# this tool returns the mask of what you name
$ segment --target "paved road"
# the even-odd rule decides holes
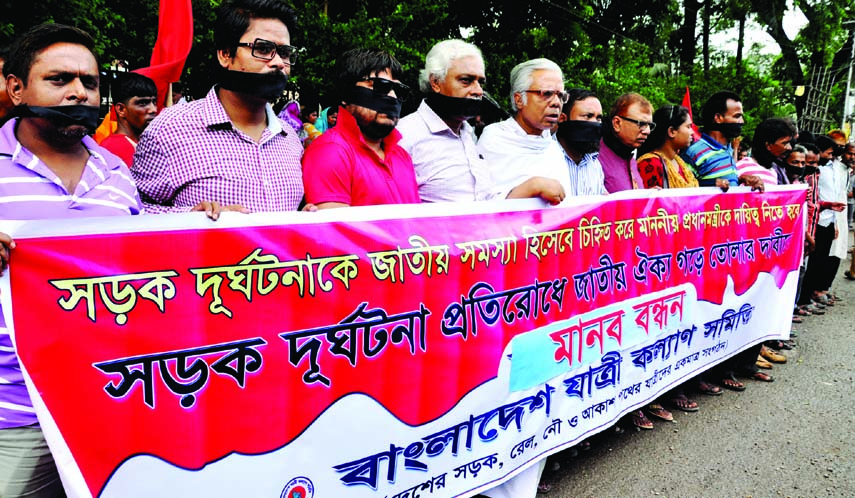
[[[574,458],[564,453],[557,456],[561,469],[549,475],[554,489],[544,498],[628,497],[855,497],[855,302],[855,283],[844,279],[842,272],[850,266],[848,260],[841,263],[840,274],[834,284],[834,291],[844,299],[823,316],[808,317],[803,325],[795,325],[797,348],[788,352],[789,363],[775,366],[771,373],[776,379],[770,384],[746,380],[747,390],[741,393],[727,391],[721,396],[692,395],[702,408],[696,413],[674,412],[675,422],[655,422],[655,430],[639,432],[632,428],[619,435],[608,431],[591,439],[592,448]]]

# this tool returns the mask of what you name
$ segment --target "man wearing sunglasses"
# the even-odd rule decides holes
[[[655,126],[652,120],[652,107],[647,99],[636,93],[625,93],[619,97],[612,107],[607,123],[603,127],[599,159],[603,170],[605,190],[611,193],[644,187],[639,174],[635,156],[635,152],[645,141]]]
[[[336,66],[337,79],[336,83],[341,102],[336,126],[323,134],[307,149],[303,161],[303,178],[307,201],[322,209],[354,206],[420,203],[412,160],[409,155],[399,144],[402,135],[395,129],[400,115],[401,103],[409,97],[410,89],[399,81],[403,74],[401,64],[388,53],[379,50],[355,49],[347,52],[338,59]]]
[[[303,148],[296,132],[277,117],[268,103],[281,95],[287,83],[292,66],[296,61],[296,49],[290,45],[296,22],[293,12],[280,0],[235,0],[225,2],[218,8],[215,41],[220,69],[218,81],[205,98],[165,109],[143,133],[135,155],[133,174],[148,212],[172,212],[191,211],[203,201],[217,201],[223,210],[262,212],[288,211],[297,209],[303,196],[300,160]]]
[[[425,96],[417,111],[401,119],[398,129],[402,135],[401,145],[409,152],[413,160],[421,199],[425,202],[456,202],[504,198],[521,198],[541,196],[548,202],[557,203],[560,188],[555,180],[539,177],[531,178],[509,192],[496,191],[487,161],[478,153],[473,129],[466,120],[481,114],[486,79],[482,54],[478,47],[460,40],[451,39],[438,43],[427,53],[424,70],[420,74],[420,88]]]
[[[533,177],[548,178],[559,184],[551,187],[551,202],[556,203],[563,201],[567,192],[571,191],[570,178],[561,147],[552,137],[551,130],[558,122],[562,105],[568,101],[568,94],[564,91],[563,74],[559,66],[548,59],[534,59],[518,65],[511,70],[511,101],[514,115],[507,120],[487,126],[478,143],[478,150],[488,162],[497,190],[509,192]]]

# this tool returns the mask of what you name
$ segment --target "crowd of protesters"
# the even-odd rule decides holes
[[[221,212],[272,212],[427,202],[458,202],[537,197],[554,206],[569,196],[602,196],[629,189],[710,187],[725,190],[741,184],[763,193],[766,185],[808,184],[805,254],[792,322],[828,312],[839,300],[831,288],[840,263],[846,258],[852,213],[855,148],[839,130],[819,137],[799,130],[789,118],[769,118],[759,124],[751,141],[741,140],[744,108],[738,94],[724,90],[711,96],[700,110],[701,132],[694,129],[690,109],[672,103],[655,110],[644,96],[626,92],[605,113],[596,93],[582,88],[565,89],[562,68],[546,58],[523,61],[510,72],[510,118],[484,126],[486,68],[479,48],[458,39],[439,42],[428,53],[418,83],[423,99],[415,112],[401,118],[402,103],[414,92],[401,82],[404,70],[389,52],[355,47],[337,59],[332,75],[336,84],[336,105],[322,109],[289,101],[277,116],[270,103],[282,94],[298,55],[290,37],[295,31],[295,14],[277,0],[231,0],[220,5],[214,39],[221,71],[208,95],[157,111],[157,86],[146,77],[132,73],[120,76],[112,87],[117,130],[98,145],[90,136],[99,120],[99,63],[90,34],[61,24],[38,25],[19,37],[9,51],[1,52],[0,133],[0,218],[21,220],[202,211],[215,221]],[[0,331],[0,496],[63,497],[62,487],[29,398],[9,334]],[[779,351],[794,348],[794,341],[773,341],[745,350],[627,417],[627,423],[644,430],[654,427],[650,418],[674,420],[669,408],[692,412],[701,408],[689,393],[712,395],[746,390],[745,379],[773,382],[766,370],[787,358]],[[494,497],[524,497],[547,491],[544,461],[484,495]],[[16,244],[7,234],[0,234],[0,264],[5,268]],[[845,277],[855,281],[855,258]]]

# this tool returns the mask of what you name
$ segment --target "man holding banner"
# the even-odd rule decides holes
[[[141,204],[127,168],[118,158],[96,144],[89,135],[97,125],[99,106],[99,72],[92,37],[79,29],[59,24],[46,24],[35,27],[23,35],[12,49],[4,69],[10,97],[20,117],[7,122],[0,131],[0,166],[3,180],[0,195],[6,199],[0,210],[0,219],[76,218],[90,216],[134,215],[141,213]],[[0,445],[0,497],[57,497],[65,494],[50,452],[39,425],[5,321],[0,319]],[[13,241],[2,233],[2,265],[6,265]]]
[[[239,0],[224,3],[218,9],[215,42],[221,69],[218,83],[204,98],[185,105],[170,107],[155,119],[142,135],[135,157],[134,177],[148,212],[187,212],[204,200],[214,200],[224,205],[224,211],[296,211],[303,195],[300,159],[303,149],[296,132],[284,126],[268,103],[280,96],[286,85],[298,49],[289,44],[297,22],[292,10],[277,0]]]
[[[401,65],[392,55],[384,51],[367,49],[354,49],[346,52],[339,58],[336,68],[338,90],[342,104],[336,126],[319,137],[307,151],[303,165],[307,201],[317,205],[318,209],[385,204],[411,204],[420,202],[412,160],[407,152],[399,144],[402,135],[395,129],[400,115],[401,105],[408,97],[409,88],[398,80],[404,75]]]

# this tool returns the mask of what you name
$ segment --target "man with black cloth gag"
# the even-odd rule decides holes
[[[595,93],[585,89],[575,88],[568,91],[569,97],[560,114],[558,129],[556,136],[564,152],[570,175],[570,184],[573,191],[567,195],[606,195],[603,170],[598,158],[602,133],[602,125],[603,113],[601,104]]]
[[[233,0],[222,3],[218,9],[215,42],[220,69],[216,76],[219,83],[210,90],[206,97],[183,105],[166,108],[142,133],[134,158],[133,175],[148,213],[177,212],[217,208],[220,203],[223,210],[262,212],[294,211],[304,197],[300,161],[303,149],[296,132],[277,117],[269,103],[281,95],[287,84],[291,68],[297,60],[297,49],[291,45],[296,23],[293,11],[279,0]]]
[[[341,104],[336,125],[318,138],[307,148],[303,161],[303,176],[307,202],[317,205],[318,209],[391,204],[411,204],[420,202],[411,157],[399,144],[401,136],[395,128],[399,120],[401,105],[409,96],[410,88],[400,82],[403,72],[401,65],[392,55],[384,51],[360,48],[347,51],[337,61],[335,70],[337,75],[336,84]]]
[[[484,62],[480,50],[472,44],[453,39],[438,43],[427,53],[425,66],[420,75],[420,88],[425,97],[416,112],[401,119],[398,128],[403,138],[399,144],[412,155],[421,200],[425,202],[465,201],[510,198],[543,197],[547,202],[556,203],[564,196],[557,180],[534,176],[507,192],[500,192],[492,178],[488,163],[478,152],[473,131],[467,120],[482,113],[482,103],[486,102],[483,88],[486,83]]]

